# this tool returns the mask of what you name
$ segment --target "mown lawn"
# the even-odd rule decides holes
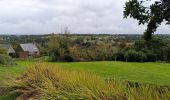
[[[58,64],[58,66],[59,66],[66,69],[79,70],[83,70],[87,71],[92,72],[105,78],[112,78],[122,80],[132,81],[136,82],[153,84],[160,85],[170,85],[170,64],[160,63],[135,63],[117,62],[85,62],[83,63],[51,63],[54,64]]]

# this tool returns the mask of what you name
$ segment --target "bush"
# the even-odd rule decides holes
[[[0,54],[2,54],[6,55],[7,53],[6,49],[2,48],[0,48]]]
[[[170,62],[170,43],[168,44],[167,45],[164,49],[164,60],[167,60],[165,61]]]
[[[5,65],[14,65],[15,64],[13,60],[11,60],[13,59],[8,56],[0,54],[0,64]]]
[[[126,61],[131,62],[144,62],[146,59],[146,55],[142,52],[138,52],[134,50],[129,50],[125,53],[124,57],[125,55]]]
[[[73,58],[68,54],[66,53],[64,56],[65,61],[69,62],[73,62]]]
[[[145,60],[148,62],[156,62],[157,60],[157,56],[154,52],[150,51],[146,52],[147,59]]]
[[[50,51],[49,52],[49,61],[55,62],[53,61],[58,61],[58,58],[60,54],[59,55],[59,51],[58,48],[55,48]]]
[[[125,53],[121,51],[119,52],[115,55],[116,62],[117,61],[126,61],[124,54]]]
[[[132,87],[129,85],[127,83],[113,80],[106,80],[102,78],[92,74],[83,72],[76,72],[64,70],[62,70],[55,66],[50,66],[46,64],[36,64],[38,65],[33,65],[29,68],[27,70],[23,77],[19,78],[16,80],[11,82],[11,85],[9,82],[8,84],[12,89],[12,91],[17,92],[21,94],[18,98],[20,100],[31,99],[44,100],[75,100],[79,99],[84,100],[149,100],[161,100],[165,99],[170,98],[169,92],[168,90],[163,88],[161,89],[158,87],[146,86],[142,85],[137,87]]]

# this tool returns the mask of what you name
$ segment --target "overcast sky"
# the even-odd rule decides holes
[[[65,27],[69,27],[71,31],[71,33],[98,33],[121,34],[142,34],[143,32],[146,28],[146,26],[138,26],[138,22],[132,19],[123,19],[123,10],[124,4],[126,0],[0,0],[0,34],[37,34],[58,33],[63,32]],[[162,25],[158,30],[156,33],[166,33],[164,34],[170,33],[170,27],[168,26]]]

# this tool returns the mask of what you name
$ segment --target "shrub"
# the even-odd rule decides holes
[[[146,86],[142,85],[137,87],[132,87],[124,82],[117,81],[113,80],[105,80],[100,77],[97,76],[89,73],[83,72],[78,72],[63,70],[55,66],[50,66],[46,64],[36,64],[38,65],[33,65],[29,68],[27,70],[24,75],[11,83],[12,84],[8,83],[8,86],[12,87],[13,91],[21,93],[21,95],[17,98],[20,99],[29,99],[50,100],[75,100],[79,99],[84,100],[133,100],[157,100],[170,98],[169,92],[168,90],[163,88],[162,87],[161,91],[159,87]]]
[[[52,49],[49,53],[49,61],[55,62],[53,61],[58,61],[58,58],[60,54],[59,55],[59,51],[58,48],[56,48]]]
[[[141,62],[145,61],[146,57],[146,55],[142,52],[138,52],[134,50],[129,50],[125,53],[124,57],[125,55],[126,61],[131,62]]]
[[[118,52],[115,56],[116,61],[125,61],[124,52],[120,51],[121,52]]]
[[[164,60],[167,60],[165,61],[170,62],[170,43],[168,44],[167,45],[164,49]]]
[[[2,48],[0,48],[0,54],[2,54],[6,55],[7,53],[6,49]]]
[[[13,59],[8,56],[0,54],[0,64],[5,65],[14,65],[15,64],[13,60],[11,60]]]
[[[157,60],[157,56],[154,52],[150,51],[148,51],[146,52],[147,60],[145,61],[150,62],[156,62]]]
[[[69,62],[73,62],[73,58],[67,53],[63,55],[65,56],[64,57],[65,61]]]

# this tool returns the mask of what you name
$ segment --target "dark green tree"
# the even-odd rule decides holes
[[[170,24],[170,0],[157,0],[153,3],[148,2],[153,0],[129,0],[129,1],[125,3],[124,14],[124,18],[128,18],[126,17],[130,16],[128,17],[133,18],[139,21],[139,25],[143,24],[147,24],[147,28],[145,32],[144,33],[144,39],[147,41],[151,40],[153,34],[162,22],[165,21],[167,25]],[[149,5],[148,4],[151,4],[148,6],[145,5]]]

